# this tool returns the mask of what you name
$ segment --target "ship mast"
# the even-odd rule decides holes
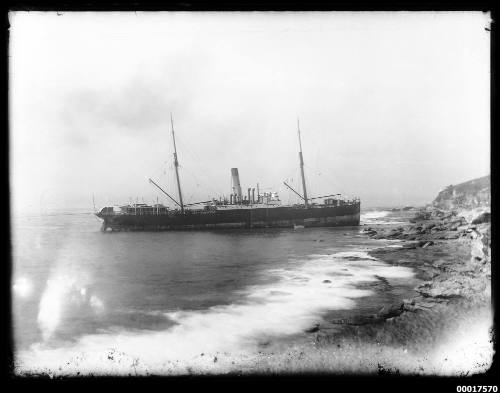
[[[171,112],[171,128],[174,147],[174,161],[176,177],[178,190],[180,205],[181,209],[181,213],[184,214],[184,207],[182,197],[178,168],[179,165],[177,157],[176,145],[174,131],[172,114]]]
[[[302,149],[300,133],[299,119],[297,119],[298,132],[299,144],[300,152],[299,150],[299,155],[301,174],[302,182],[304,197],[303,197],[306,209],[308,206],[308,200],[306,186],[304,171],[304,164],[303,160]]]

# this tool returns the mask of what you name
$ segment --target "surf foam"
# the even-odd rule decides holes
[[[365,212],[360,215],[360,220],[361,224],[402,224],[406,222],[394,219],[392,220],[386,216],[388,216],[390,212],[385,210],[379,211],[373,211]],[[383,219],[386,218],[388,219]]]

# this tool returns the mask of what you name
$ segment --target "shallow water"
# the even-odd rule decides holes
[[[370,249],[395,243],[367,238],[359,234],[361,227],[325,228],[291,230],[276,229],[200,232],[140,232],[100,233],[100,221],[89,213],[13,218],[13,296],[15,359],[18,373],[44,369],[63,374],[75,372],[74,364],[77,357],[79,370],[119,373],[122,367],[109,356],[110,350],[138,359],[153,372],[171,361],[187,362],[202,353],[212,354],[222,352],[238,355],[254,351],[263,340],[292,337],[303,332],[327,313],[337,312],[342,316],[376,311],[385,305],[407,296],[415,285],[414,272],[408,268],[388,265],[369,256],[366,252]],[[378,218],[388,219],[386,214],[375,212],[361,218],[371,224]]]

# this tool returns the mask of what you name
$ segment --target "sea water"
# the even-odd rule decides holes
[[[101,233],[99,219],[91,214],[76,210],[72,212],[12,217],[12,297],[15,371],[19,373],[45,372],[64,375],[85,372],[96,374],[121,374],[130,370],[130,362],[121,362],[125,357],[141,363],[151,373],[161,373],[168,362],[188,362],[200,355],[212,356],[222,353],[234,356],[255,352],[263,340],[285,339],[300,336],[326,314],[338,313],[342,317],[376,311],[407,296],[415,285],[414,271],[410,268],[389,265],[370,256],[368,250],[394,244],[398,241],[371,240],[360,233],[361,227],[163,232],[135,232]],[[388,212],[372,211],[361,215],[362,225],[388,221]]]

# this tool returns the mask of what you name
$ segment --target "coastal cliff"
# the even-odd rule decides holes
[[[378,249],[371,252],[373,256],[393,263],[401,259],[414,260],[413,266],[425,280],[416,290],[419,295],[403,306],[402,310],[413,310],[415,305],[420,306],[452,299],[487,300],[491,298],[491,221],[490,202],[491,198],[490,175],[453,186],[450,186],[440,192],[431,204],[418,210],[408,225],[393,227],[382,226],[378,228],[369,227],[361,231],[370,237],[378,239],[391,239],[404,240],[401,249]]]
[[[431,204],[434,208],[450,210],[455,209],[471,209],[479,207],[489,207],[491,202],[491,184],[490,175],[479,178],[455,185],[450,185],[440,192]]]

